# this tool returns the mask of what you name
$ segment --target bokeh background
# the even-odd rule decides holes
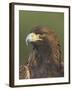
[[[28,59],[29,54],[31,53],[32,47],[29,43],[29,46],[26,46],[26,42],[25,41],[27,34],[29,34],[32,28],[38,25],[42,25],[41,26],[43,25],[48,26],[53,29],[53,32],[54,30],[57,34],[60,40],[62,49],[62,56],[63,58],[64,48],[64,13],[50,12],[46,12],[32,11],[28,11],[20,10],[19,13],[19,61],[20,63],[19,64],[21,65],[26,63]]]

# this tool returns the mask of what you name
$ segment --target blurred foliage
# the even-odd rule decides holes
[[[25,39],[26,39],[27,34],[29,34],[32,28],[38,25],[42,25],[40,26],[44,25],[48,26],[53,29],[53,32],[54,30],[57,34],[60,40],[62,49],[62,56],[63,54],[64,49],[63,51],[64,47],[64,13],[50,12],[46,12],[32,11],[28,11],[20,10],[19,13],[19,55],[20,65],[26,63],[26,59],[27,60],[30,53],[31,53],[32,47],[31,45],[27,46],[26,45]]]

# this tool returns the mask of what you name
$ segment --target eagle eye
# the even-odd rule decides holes
[[[39,37],[41,38],[45,38],[46,36],[46,34],[40,34]]]

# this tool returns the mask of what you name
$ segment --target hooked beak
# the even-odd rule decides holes
[[[26,40],[26,44],[28,47],[28,43],[33,42],[35,42],[39,40],[41,41],[43,39],[39,38],[40,35],[39,34],[31,33],[27,35]]]

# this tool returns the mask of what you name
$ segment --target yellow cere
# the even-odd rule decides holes
[[[39,34],[31,33],[32,41],[35,41],[41,40],[43,39],[39,38],[40,35]]]

